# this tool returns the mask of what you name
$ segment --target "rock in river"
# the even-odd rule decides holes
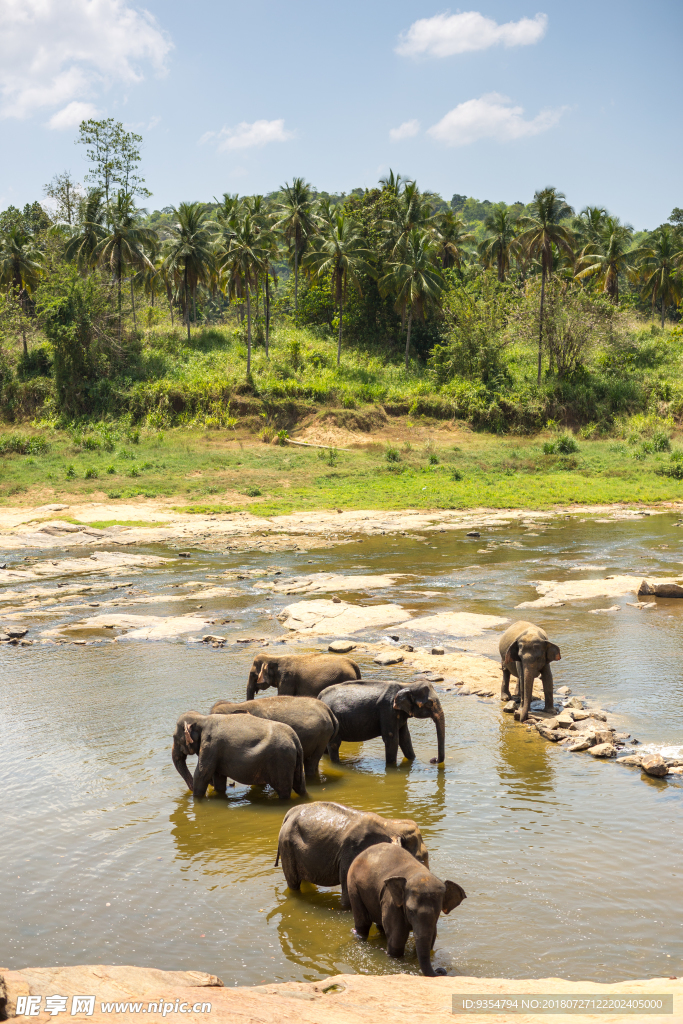
[[[375,663],[381,665],[391,665],[400,663],[404,661],[403,655],[393,651],[379,653],[373,660]]]
[[[668,771],[668,767],[663,757],[659,754],[642,755],[642,768],[647,774],[656,777],[662,777],[666,775]]]
[[[599,758],[606,758],[615,757],[617,752],[615,747],[610,742],[603,742],[589,748],[588,752],[594,757]]]
[[[328,645],[328,651],[332,653],[345,654],[355,649],[356,645],[354,642],[346,640],[336,640]]]

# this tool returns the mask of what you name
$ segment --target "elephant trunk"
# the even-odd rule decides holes
[[[251,670],[249,675],[246,696],[246,700],[254,700],[257,690],[257,684],[258,674],[255,670]]]
[[[431,962],[431,952],[432,944],[427,935],[415,935],[415,943],[418,960],[422,974],[427,977],[435,977],[436,973]]]
[[[439,702],[436,702],[431,716],[436,728],[437,738],[437,758],[436,763],[441,764],[445,762],[445,716],[442,708]]]
[[[187,756],[180,748],[178,742],[174,739],[172,751],[172,758],[174,766],[185,782],[189,790],[193,792],[193,778],[188,769],[186,761]]]

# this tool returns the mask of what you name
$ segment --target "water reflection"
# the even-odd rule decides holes
[[[536,732],[528,732],[510,720],[513,716],[503,716],[501,720],[497,756],[495,762],[497,771],[502,782],[517,796],[522,794],[529,798],[540,797],[548,798],[555,788],[555,772],[551,744],[539,742]]]

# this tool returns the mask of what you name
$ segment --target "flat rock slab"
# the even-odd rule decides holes
[[[39,561],[21,569],[13,568],[0,571],[0,584],[18,580],[28,582],[44,578],[107,572],[111,574],[117,571],[135,567],[152,567],[174,562],[172,558],[139,554],[128,554],[116,552],[97,552],[88,556]]]
[[[666,598],[683,598],[683,586],[676,583],[666,582],[660,582],[643,580],[637,592],[639,596],[642,595],[653,595]],[[643,605],[644,608],[649,605]]]
[[[385,666],[388,665],[403,663],[405,657],[397,652],[391,651],[390,652],[380,653],[373,659],[374,663]]]
[[[287,606],[278,617],[280,622],[288,629],[314,635],[321,635],[339,633],[353,634],[366,629],[383,627],[403,623],[410,618],[410,613],[397,604],[388,604],[369,606],[352,605],[342,601],[338,603],[321,599],[301,602]]]
[[[176,616],[168,617],[137,615],[124,613],[118,614],[111,613],[89,617],[43,633],[44,637],[55,636],[70,637],[72,633],[110,628],[126,630],[126,633],[117,639],[138,639],[157,640],[168,639],[203,630],[207,624],[206,619],[195,616]]]
[[[333,592],[339,591],[344,592],[361,590],[368,591],[386,588],[395,584],[398,578],[405,574],[389,575],[347,575],[331,573],[318,573],[305,576],[298,576],[279,580],[275,583],[269,582],[259,582],[254,585],[255,589],[265,589],[274,593],[291,594],[299,594]]]
[[[534,601],[527,601],[517,605],[516,608],[539,608],[559,606],[567,602],[585,600],[593,598],[606,598],[622,596],[633,593],[649,593],[653,592],[640,590],[643,584],[658,586],[676,584],[676,578],[642,580],[643,576],[616,575],[600,579],[557,581],[536,581],[536,591],[541,597]]]
[[[345,640],[335,640],[328,647],[328,651],[332,653],[343,654],[348,653],[356,648],[357,645],[354,642]]]
[[[403,628],[435,634],[445,634],[458,637],[471,637],[483,635],[485,630],[499,627],[509,622],[507,618],[498,616],[463,612],[445,612],[412,619],[404,624]]]

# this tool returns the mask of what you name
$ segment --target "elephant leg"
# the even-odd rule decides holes
[[[340,763],[339,751],[341,742],[339,739],[329,741],[327,748],[328,754],[331,761],[335,763]]]
[[[286,845],[281,848],[281,864],[288,888],[294,891],[299,891],[302,879],[299,873],[295,857]]]
[[[350,885],[348,893],[352,912],[354,919],[354,927],[353,931],[358,937],[367,939],[372,922],[372,918],[369,913],[355,887]]]
[[[393,727],[391,731],[387,731],[383,732],[382,737],[385,747],[385,760],[386,766],[396,766],[399,742],[399,728],[396,723],[393,723]]]
[[[529,713],[533,690],[533,684],[535,676],[534,670],[530,668],[520,676],[520,693],[523,694],[523,701],[520,708],[520,722],[526,721]]]
[[[546,664],[541,673],[541,678],[543,686],[545,702],[545,711],[554,711],[553,686],[553,678],[550,666]]]
[[[213,778],[213,786],[215,791],[220,795],[224,796],[226,795],[227,781],[227,776],[216,773]]]
[[[205,797],[208,786],[213,780],[215,775],[215,758],[209,755],[202,756],[204,752],[201,749],[194,775],[193,784],[193,796],[199,798]]]
[[[516,666],[518,685],[516,701],[520,703],[523,701],[524,693],[524,678],[525,680],[524,670],[522,662],[516,662]]]
[[[413,747],[412,741],[407,722],[400,727],[398,735],[398,740],[400,748],[404,756],[409,760],[413,761],[416,757]]]
[[[505,702],[512,700],[509,687],[511,674],[508,668],[507,669],[503,661],[502,666],[503,683],[502,681],[500,700]]]

